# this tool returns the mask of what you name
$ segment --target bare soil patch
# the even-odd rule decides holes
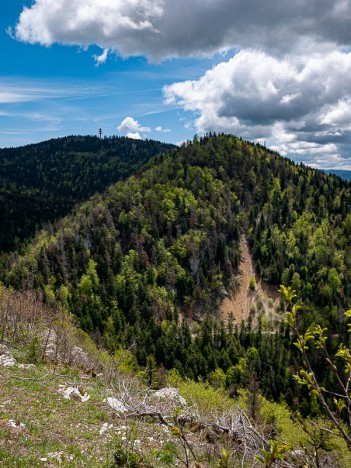
[[[250,315],[255,320],[260,312],[268,317],[275,309],[279,302],[280,298],[277,287],[271,285],[262,280],[255,272],[254,262],[251,257],[246,237],[242,234],[240,244],[242,253],[241,256],[241,261],[239,269],[239,288],[235,291],[229,291],[228,296],[222,302],[220,309],[220,319],[227,323],[232,316],[234,323],[240,324],[242,320],[247,321]],[[249,283],[252,276],[255,278],[256,284],[254,290],[250,288]]]

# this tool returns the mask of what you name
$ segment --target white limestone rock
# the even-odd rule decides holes
[[[16,421],[12,419],[8,421],[7,425],[11,427],[17,429],[15,430],[20,430],[20,429],[25,427],[25,424],[19,421]]]
[[[126,407],[122,401],[116,398],[112,397],[109,397],[103,400],[103,401],[115,411],[121,414],[123,414],[127,412],[127,408]]]
[[[6,345],[2,344],[0,344],[0,366],[7,367],[11,367],[15,365],[16,365],[16,360],[10,352]]]
[[[60,388],[59,393],[62,393],[64,398],[67,399],[74,399],[82,401],[80,402],[85,402],[89,400],[90,399],[90,395],[85,392],[84,390],[79,387],[69,387],[65,389]]]
[[[187,406],[187,402],[186,401],[179,393],[178,388],[168,387],[167,388],[163,388],[155,392],[153,395],[154,398],[162,399],[170,401],[179,403],[183,406]]]
[[[33,364],[18,364],[18,368],[29,370],[31,369],[35,369],[37,367]]]
[[[102,426],[99,432],[99,435],[101,435],[105,433],[107,431],[108,431],[113,428],[113,424],[108,424],[106,421]]]

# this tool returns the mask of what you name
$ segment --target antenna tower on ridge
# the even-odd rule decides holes
[[[99,138],[102,139],[102,128],[99,128]]]

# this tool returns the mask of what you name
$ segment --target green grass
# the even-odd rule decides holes
[[[103,403],[104,397],[117,394],[98,379],[90,377],[76,370],[63,367],[59,368],[42,363],[33,369],[23,369],[16,367],[0,368],[0,467],[41,467],[45,466],[78,467],[109,467],[118,466],[118,460],[124,460],[129,464],[122,466],[151,467],[184,466],[184,449],[179,431],[166,428],[153,419],[120,419]],[[245,407],[245,399],[243,394],[236,400],[228,398],[223,389],[215,389],[203,382],[182,381],[174,371],[170,376],[170,383],[177,386],[190,405],[196,405],[204,420],[211,421],[216,413],[224,415],[234,410],[237,403]],[[270,403],[263,399],[261,414],[266,422],[276,422],[281,439],[294,447],[306,447],[312,451],[311,442],[296,421],[292,421],[289,410],[279,403]],[[227,441],[221,437],[215,445],[207,444],[204,433],[195,431],[190,427],[184,428],[187,440],[196,453],[196,457],[203,467],[218,467],[221,449],[226,447]],[[335,437],[329,437],[323,453],[332,455],[333,467],[351,466],[351,458],[344,443]],[[65,399],[61,391],[74,384],[91,396],[85,403],[75,399]],[[16,421],[18,427],[9,427],[9,420]],[[107,431],[100,431],[107,424]]]
[[[179,466],[179,455],[184,457],[179,438],[151,419],[140,420],[120,419],[107,407],[103,400],[111,392],[98,380],[79,373],[78,371],[65,368],[58,369],[51,366],[42,364],[33,369],[21,369],[15,366],[0,369],[0,467],[37,467],[47,466],[76,467],[113,467],[115,453],[131,463],[138,462],[140,466],[160,467]],[[90,395],[90,400],[84,403],[75,399],[65,399],[59,390],[73,385],[79,386]],[[25,425],[14,429],[8,425],[9,419]],[[109,426],[107,432],[99,433],[106,422]],[[53,454],[61,457],[59,461]],[[198,436],[190,435],[194,440]]]
[[[39,366],[34,370],[20,369],[16,367],[6,368],[1,368],[0,381],[1,390],[0,399],[0,466],[43,466],[42,458],[50,458],[47,453],[63,452],[64,458],[60,466],[100,466],[111,462],[111,450],[109,437],[107,433],[100,435],[100,430],[104,422],[113,421],[113,416],[104,406],[100,383],[93,380],[80,378],[76,371],[52,374],[53,369],[46,366]],[[88,402],[83,403],[78,400],[67,400],[59,392],[59,384],[67,386],[74,382],[81,386],[92,396]],[[13,428],[8,425],[10,419],[24,424],[24,427]],[[68,459],[70,455],[74,455],[73,461]]]

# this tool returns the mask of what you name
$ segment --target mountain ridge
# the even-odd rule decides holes
[[[204,215],[203,208],[197,213],[199,200],[204,196],[209,203],[223,204],[223,210],[229,210],[226,214],[227,221],[235,214],[239,217],[236,227],[232,226],[233,231],[228,233],[230,239],[235,240],[236,246],[232,254],[235,261],[229,269],[238,266],[238,251],[239,229],[246,225],[253,257],[256,262],[257,271],[269,281],[278,284],[277,275],[293,276],[294,271],[283,269],[284,264],[278,264],[275,258],[268,259],[268,266],[261,266],[268,254],[256,245],[258,237],[265,230],[265,247],[277,252],[276,245],[272,244],[273,226],[282,232],[282,242],[287,242],[286,238],[288,231],[292,242],[290,226],[295,225],[295,218],[299,217],[299,222],[312,222],[319,225],[326,212],[326,206],[322,206],[319,213],[320,198],[317,199],[318,192],[329,190],[326,194],[321,193],[322,198],[330,211],[350,216],[347,206],[344,202],[350,195],[350,187],[347,183],[314,170],[293,163],[262,147],[228,136],[211,136],[177,150],[137,177],[133,176],[125,185],[121,184],[110,188],[106,195],[98,197],[77,209],[76,214],[83,220],[85,212],[94,218],[93,211],[100,209],[101,215],[117,236],[123,255],[130,249],[128,242],[132,241],[132,245],[137,246],[131,237],[132,231],[126,236],[121,227],[132,229],[130,222],[139,225],[136,234],[144,229],[140,221],[127,220],[132,216],[146,216],[144,224],[153,223],[150,233],[160,239],[164,236],[169,245],[174,244],[171,249],[172,255],[182,264],[182,255],[191,263],[187,266],[195,273],[198,267],[189,253],[176,250],[181,238],[186,245],[188,241],[184,233],[190,230],[194,236],[197,231],[199,245],[208,242],[208,234],[202,228],[206,220],[198,221],[198,217]],[[269,178],[273,186],[269,186],[267,178],[257,181],[259,170],[264,172],[273,171]],[[316,193],[306,200],[306,184],[315,184]],[[219,229],[227,229],[225,218],[218,217]],[[299,205],[290,198],[294,190],[300,198]],[[92,231],[85,241],[88,247],[95,235]],[[220,150],[227,154],[221,156],[215,147],[216,143],[223,145]],[[333,185],[341,194],[332,199]],[[245,157],[241,156],[237,148],[245,148],[246,153]],[[316,204],[316,210],[312,213],[306,201],[311,205]],[[273,173],[277,170],[281,171],[280,179]],[[212,192],[206,194],[206,183]],[[208,158],[200,154],[204,151],[208,153]],[[139,196],[139,200],[133,200],[134,195]],[[115,207],[119,204],[120,208],[114,213]],[[222,263],[229,256],[223,255]],[[160,199],[156,202],[153,198],[155,195]],[[228,152],[226,146],[233,146]],[[274,264],[276,268],[276,274],[272,269]],[[191,162],[192,152],[195,159]],[[155,219],[156,211],[159,219]],[[325,198],[329,195],[330,202]],[[270,267],[269,261],[274,262]],[[146,253],[150,257],[151,251]]]
[[[53,235],[41,234],[41,240],[33,250],[35,261],[41,265],[30,281],[36,287],[56,289],[75,278],[77,286],[89,269],[91,274],[97,276],[107,290],[115,290],[125,259],[135,271],[138,279],[156,287],[155,297],[163,303],[161,316],[165,316],[167,310],[174,310],[174,301],[181,311],[188,302],[188,313],[198,315],[208,301],[207,307],[218,307],[221,287],[231,287],[231,281],[240,261],[239,229],[247,229],[249,243],[258,274],[265,280],[274,284],[293,282],[300,286],[303,297],[316,302],[318,306],[342,305],[349,294],[349,275],[339,254],[333,259],[334,253],[328,254],[330,269],[324,272],[319,250],[328,247],[321,244],[323,230],[328,233],[337,250],[345,252],[349,247],[347,238],[351,216],[347,201],[350,197],[350,183],[294,163],[263,147],[226,135],[210,135],[173,151],[140,174],[110,188],[104,196],[97,196],[76,211],[80,226],[74,224],[74,218],[63,220]],[[126,315],[132,308],[134,299],[139,302],[141,291],[136,285],[136,296],[127,304],[122,286],[119,300]],[[73,243],[78,249],[81,260],[73,274],[62,262],[71,262]],[[306,268],[305,255],[318,268],[309,282],[303,282]],[[150,271],[160,262],[159,257],[172,259],[162,274],[164,279]],[[310,245],[301,239],[302,229],[309,233],[314,244],[314,252],[307,254]],[[20,286],[20,266],[10,273],[11,282]],[[73,230],[76,234],[68,234],[65,251],[60,253],[59,244],[65,243],[65,234]],[[148,311],[154,301],[149,296],[145,301]],[[343,235],[341,244],[332,225]],[[56,278],[56,286],[50,286],[50,277]],[[73,238],[81,235],[80,245]],[[310,291],[314,284],[318,285],[317,291]],[[306,253],[299,252],[302,247]],[[50,265],[56,265],[52,271]]]
[[[335,169],[332,170],[330,169],[326,170],[323,171],[325,172],[334,175],[338,176],[348,181],[351,181],[351,170],[347,170]]]
[[[20,243],[31,237],[45,224],[51,223],[67,214],[73,207],[96,193],[104,191],[108,185],[125,178],[137,170],[151,158],[169,150],[174,146],[151,140],[138,141],[122,137],[99,138],[91,136],[68,136],[22,147],[0,149],[0,250],[15,250]]]

